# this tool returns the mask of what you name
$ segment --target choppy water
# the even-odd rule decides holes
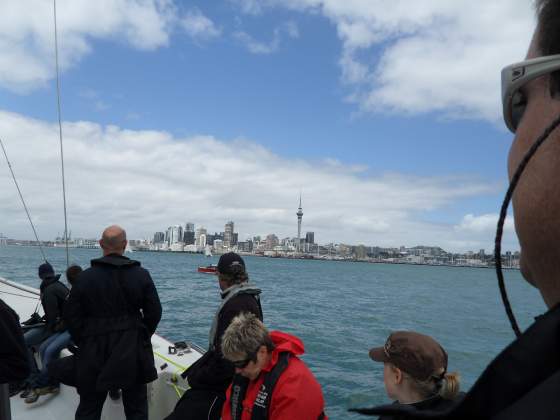
[[[247,256],[246,261],[251,280],[263,289],[262,300],[267,327],[292,333],[303,339],[307,354],[303,357],[322,385],[327,403],[327,414],[333,419],[362,417],[349,415],[346,408],[387,402],[383,384],[382,367],[369,359],[367,353],[370,347],[383,344],[390,331],[401,329],[415,330],[434,336],[449,353],[449,370],[458,370],[462,375],[462,384],[468,389],[492,358],[514,338],[500,301],[494,271],[485,269],[395,265],[259,258]],[[198,265],[217,262],[217,258],[208,259],[200,255],[160,253],[135,253],[130,255],[151,271],[165,311],[157,332],[172,341],[187,339],[205,347],[213,313],[219,304],[219,295],[216,277],[195,272]],[[37,287],[39,283],[36,268],[42,262],[38,248],[0,247],[0,276]],[[545,308],[538,292],[526,283],[517,271],[508,271],[505,275],[513,308],[523,329]],[[100,254],[97,250],[72,249],[70,261],[85,266]],[[47,248],[47,257],[57,270],[65,269],[65,252],[61,249]]]

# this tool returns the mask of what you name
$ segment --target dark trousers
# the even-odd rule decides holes
[[[176,405],[173,412],[163,420],[220,420],[222,409],[225,399],[225,393],[202,389],[195,389],[191,388],[186,391]]]
[[[148,420],[147,385],[141,384],[122,390],[122,396],[125,414],[127,420]],[[102,409],[108,392],[102,392],[100,393],[80,393],[80,401],[75,416],[75,420],[100,420]]]

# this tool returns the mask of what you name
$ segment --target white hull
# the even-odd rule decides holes
[[[194,349],[182,355],[169,354],[168,348],[174,344],[155,334],[152,340],[156,368],[158,372],[158,379],[148,385],[149,419],[154,420],[160,420],[167,416],[173,409],[179,397],[178,393],[187,388],[187,384],[179,375],[202,355],[201,351]],[[16,395],[10,399],[11,404],[12,420],[73,420],[79,399],[75,388],[62,385],[58,395],[41,396],[37,402],[32,404],[25,404],[23,399]],[[0,297],[19,314],[21,320],[27,319],[34,311],[39,298],[39,290],[6,280],[0,277]],[[114,402],[108,397],[103,407],[102,420],[116,420],[125,419],[122,399]],[[65,349],[60,356],[65,356],[71,354]],[[40,314],[42,309],[40,304],[39,310]]]

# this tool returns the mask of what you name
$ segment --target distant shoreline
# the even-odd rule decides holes
[[[301,256],[280,256],[282,255],[269,256],[258,254],[242,252],[237,253],[243,256],[249,256],[274,259],[303,260],[325,261],[346,262],[352,262],[376,264],[401,265],[442,267],[465,268],[495,269],[495,266],[491,265],[450,264],[446,263],[437,264],[433,263],[424,263],[401,261],[393,261],[369,259],[369,260],[349,258],[330,258],[316,257],[312,255],[305,254]],[[205,255],[199,252],[181,251],[159,250],[136,249],[131,252],[134,253],[138,252],[145,253],[186,254]],[[18,245],[10,244],[3,246],[10,247],[18,247],[35,248],[39,246],[35,245]],[[506,267],[502,266],[502,270],[515,270],[519,271],[519,267]],[[70,247],[73,249],[101,249],[90,247]],[[64,247],[56,246],[44,246],[48,248],[64,249]],[[220,254],[214,255],[219,256]]]

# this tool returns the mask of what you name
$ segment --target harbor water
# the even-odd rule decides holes
[[[414,330],[431,335],[439,341],[449,354],[449,371],[460,371],[463,389],[470,387],[486,366],[514,337],[501,302],[494,271],[490,269],[382,264],[245,257],[250,279],[262,289],[262,302],[266,325],[271,329],[279,329],[299,336],[305,343],[306,353],[303,357],[322,385],[327,405],[327,413],[331,419],[360,418],[347,412],[349,407],[366,406],[388,402],[384,389],[382,366],[368,359],[368,348],[382,344],[392,330]],[[196,273],[197,266],[217,262],[217,257],[177,253],[135,252],[126,256],[139,260],[151,272],[163,306],[163,317],[157,332],[172,341],[185,340],[207,347],[209,327],[220,299],[216,276]],[[38,288],[37,266],[42,262],[39,249],[30,247],[0,246],[0,276]],[[522,328],[527,328],[535,317],[546,310],[538,291],[525,282],[518,271],[506,271],[505,277],[513,309]],[[70,262],[87,267],[90,259],[100,256],[100,250],[70,249]],[[58,272],[66,268],[65,249],[45,248],[46,256]]]

